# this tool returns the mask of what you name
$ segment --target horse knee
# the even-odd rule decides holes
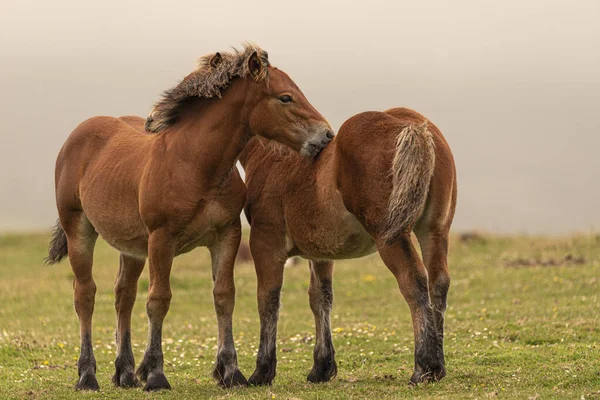
[[[152,319],[156,317],[160,318],[164,318],[168,311],[170,306],[170,302],[172,297],[171,291],[169,290],[167,291],[163,291],[160,293],[153,293],[148,295],[146,306],[147,313],[149,318]]]
[[[444,312],[446,308],[446,302],[447,296],[450,286],[450,275],[446,272],[437,274],[434,278],[430,278],[430,291],[432,303],[436,310]]]
[[[449,290],[451,281],[449,274],[445,272],[438,275],[435,281],[431,282],[431,287],[435,295],[441,297],[445,298]]]
[[[224,288],[218,287],[213,288],[213,296],[215,308],[218,313],[229,313],[233,312],[234,303],[235,295],[235,288],[233,287]]]

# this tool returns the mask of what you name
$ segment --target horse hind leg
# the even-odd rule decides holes
[[[60,218],[61,224],[67,237],[68,255],[74,275],[73,287],[74,291],[74,306],[79,319],[80,329],[80,354],[78,362],[78,370],[79,380],[76,386],[76,390],[100,390],[96,377],[96,361],[93,353],[92,340],[92,317],[94,309],[96,286],[92,275],[93,253],[96,240],[98,235],[93,227],[83,212],[84,211],[70,211],[61,213]]]
[[[447,296],[450,284],[450,278],[447,259],[448,247],[448,234],[447,230],[439,232],[437,230],[424,227],[418,227],[415,232],[422,250],[424,262],[428,273],[428,282],[430,298],[432,303],[435,327],[438,340],[439,352],[443,358],[444,352],[443,346],[444,336],[444,318],[447,305]]]
[[[314,316],[316,328],[316,342],[313,355],[314,363],[312,368],[307,378],[309,382],[317,383],[330,381],[337,373],[337,365],[335,359],[335,350],[333,345],[331,329],[330,317],[333,301],[333,291],[332,287],[333,269],[334,265],[332,261],[310,261],[310,269],[311,275],[309,289],[308,288],[310,306]]]
[[[115,373],[112,379],[113,383],[119,387],[135,387],[140,384],[135,375],[135,363],[131,345],[131,320],[132,310],[136,299],[138,279],[142,272],[145,264],[145,259],[139,259],[121,253],[120,260],[119,270],[116,277],[114,289],[115,293],[115,308],[117,316],[117,329],[116,334],[117,356],[115,362]]]
[[[429,297],[427,272],[412,243],[409,234],[405,233],[399,237],[391,244],[382,246],[379,251],[383,261],[396,278],[401,292],[409,306],[413,322],[415,345],[415,365],[411,383],[415,384],[431,380],[439,380],[445,375],[444,360],[436,330],[432,305]]]

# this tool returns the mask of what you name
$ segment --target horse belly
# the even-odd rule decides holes
[[[294,243],[299,255],[305,258],[318,260],[319,259],[349,259],[362,257],[376,252],[376,246],[374,241],[370,234],[366,231],[355,217],[344,209],[343,211],[333,213],[324,218],[310,219],[322,222],[311,229],[308,223],[307,225],[308,229],[303,229],[292,236]]]
[[[86,216],[99,235],[110,245],[114,248],[123,253],[134,257],[143,258],[147,257],[148,251],[148,232],[140,217],[137,205],[137,201],[128,201],[122,198],[118,200],[108,195],[106,191],[89,191],[82,196],[82,206]]]

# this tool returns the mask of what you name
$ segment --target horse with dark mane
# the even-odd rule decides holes
[[[266,52],[255,46],[246,45],[242,51],[215,54],[203,57],[198,68],[173,89],[166,91],[147,120],[137,117],[94,117],[80,124],[69,137],[58,155],[55,172],[56,196],[59,218],[49,249],[48,263],[56,263],[68,255],[74,274],[74,302],[80,325],[81,342],[76,389],[97,390],[96,365],[92,345],[92,318],[96,288],[92,274],[93,251],[98,234],[121,253],[119,270],[115,284],[117,323],[117,353],[113,383],[122,387],[137,386],[139,377],[145,384],[144,390],[171,388],[163,372],[162,325],[170,306],[171,294],[169,278],[174,257],[200,246],[207,246],[211,252],[214,287],[214,301],[218,322],[218,348],[214,376],[225,387],[247,383],[238,366],[232,330],[235,288],[233,278],[234,261],[241,237],[240,213],[245,201],[246,189],[235,167],[236,161],[250,138],[255,135],[281,142],[308,157],[315,157],[331,140],[333,134],[328,123],[312,106],[292,80],[282,71],[270,66]],[[147,305],[149,323],[148,344],[142,361],[136,372],[131,345],[131,315],[136,296],[138,279],[144,267],[149,258],[149,283]]]
[[[253,139],[245,149],[240,160],[245,170],[248,193],[245,213],[251,224],[250,244],[258,279],[258,302],[261,325],[260,342],[255,371],[249,379],[250,384],[271,384],[276,372],[276,341],[278,314],[285,262],[288,257],[301,256],[310,260],[310,274],[309,299],[316,326],[316,342],[314,350],[314,363],[307,379],[312,382],[329,381],[337,372],[330,320],[333,297],[333,260],[361,257],[378,251],[384,263],[395,276],[401,292],[409,305],[413,321],[415,343],[413,383],[440,379],[446,375],[443,350],[444,314],[450,281],[447,262],[448,236],[455,209],[457,188],[454,161],[449,146],[436,126],[415,111],[403,108],[396,108],[383,112],[368,112],[356,115],[345,122],[331,144],[313,161],[306,160],[275,144],[264,145],[258,138]],[[411,231],[416,233],[423,255],[422,261],[411,241]]]

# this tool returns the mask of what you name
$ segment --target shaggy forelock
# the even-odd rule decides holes
[[[230,52],[224,52],[220,53],[222,60],[216,67],[210,66],[210,61],[216,53],[203,56],[198,60],[198,69],[187,76],[176,86],[164,92],[160,101],[156,103],[151,113],[146,120],[145,129],[150,132],[157,133],[162,131],[176,122],[184,105],[194,98],[207,98],[221,97],[223,92],[232,82],[236,78],[245,78],[250,77],[258,81],[265,79],[267,75],[267,66],[269,66],[268,53],[254,44],[244,43],[242,50],[234,49]],[[256,52],[264,68],[262,74],[255,77],[251,75],[248,63],[249,57]]]

